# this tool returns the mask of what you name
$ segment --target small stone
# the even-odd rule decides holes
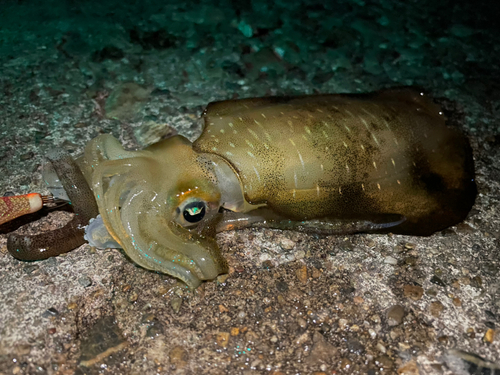
[[[220,313],[228,312],[229,311],[226,307],[221,304],[219,304],[218,307]]]
[[[122,288],[123,293],[124,292],[128,292],[131,288],[131,285],[129,284],[125,284]]]
[[[404,259],[406,265],[411,266],[415,266],[417,263],[418,259],[417,257],[409,256]]]
[[[276,287],[278,290],[278,291],[283,293],[284,292],[288,291],[288,284],[284,281],[282,280],[280,280],[276,282]]]
[[[177,369],[178,368],[184,368],[187,364],[189,359],[188,352],[181,346],[175,346],[169,353],[170,364],[175,365]]]
[[[470,327],[466,330],[467,337],[468,336],[470,338],[475,338],[475,333],[474,328]]]
[[[484,324],[485,324],[487,328],[495,329],[495,323],[494,323],[490,321],[485,321]]]
[[[222,347],[226,348],[228,344],[230,336],[230,333],[228,332],[219,332],[217,335],[216,340],[217,344]]]
[[[173,297],[170,302],[170,304],[175,313],[177,313],[181,310],[180,309],[182,302],[182,298],[178,297]]]
[[[416,244],[412,243],[405,243],[404,246],[406,249],[410,250],[415,248],[416,246]]]
[[[445,335],[438,337],[438,339],[439,343],[443,344],[447,344],[449,340],[449,336]]]
[[[462,306],[462,304],[461,300],[457,297],[454,297],[452,301],[454,305],[458,307]]]
[[[405,312],[403,307],[399,305],[395,305],[388,309],[387,314],[386,312],[387,322],[389,326],[394,326],[398,325],[402,323],[404,318]]]
[[[487,343],[491,343],[494,341],[495,337],[495,330],[490,328],[490,329],[487,330],[483,338],[483,341]]]
[[[136,292],[132,292],[128,298],[129,302],[136,302],[138,298],[138,294]]]
[[[322,273],[322,271],[314,267],[313,266],[312,278],[316,279],[320,277]]]
[[[350,369],[352,365],[352,361],[347,358],[342,358],[339,362],[339,368],[342,370],[348,370]]]
[[[290,239],[286,238],[283,238],[280,242],[280,247],[284,250],[290,250],[294,248],[295,244],[295,242]]]
[[[405,285],[404,288],[404,293],[405,297],[411,298],[412,300],[416,301],[421,299],[423,295],[424,291],[422,287],[413,285]]]
[[[273,269],[274,267],[274,266],[271,260],[267,260],[262,263],[262,268],[265,269]]]
[[[73,302],[69,304],[68,304],[67,308],[70,310],[72,310],[76,308],[77,306],[77,304]]]
[[[240,330],[238,329],[240,328],[234,327],[232,328],[231,329],[231,333],[230,331],[231,336],[235,336],[239,335]]]
[[[33,158],[35,154],[33,154],[35,153],[30,151],[30,152],[25,153],[20,156],[20,160],[23,161],[29,160]]]
[[[409,361],[409,362],[402,366],[397,370],[398,374],[403,375],[419,375],[420,373],[417,365],[415,361],[413,360]]]
[[[222,274],[217,277],[217,282],[218,284],[222,284],[225,283],[229,276],[229,274]]]
[[[432,287],[434,288],[427,289],[425,293],[429,296],[434,297],[436,296],[438,292],[436,288]]]
[[[476,276],[470,279],[470,285],[475,288],[481,288],[483,284],[480,276]]]
[[[313,337],[313,343],[310,355],[306,358],[307,363],[311,365],[315,365],[324,363],[328,363],[337,353],[337,349],[324,338],[325,337],[315,330]]]
[[[443,310],[444,310],[444,306],[441,302],[437,301],[430,303],[430,312],[434,317],[438,318]]]
[[[297,323],[301,329],[303,329],[307,328],[307,324],[308,325],[306,320],[302,318],[299,317],[297,320]]]
[[[348,321],[345,319],[339,319],[338,323],[341,330],[345,330],[348,326]]]
[[[55,316],[59,315],[59,311],[53,307],[52,307],[48,309],[42,314],[42,317],[46,318]]]
[[[92,285],[92,281],[89,277],[84,275],[78,279],[79,284],[83,286],[84,287],[88,287]]]
[[[379,366],[385,369],[388,369],[392,367],[394,363],[392,359],[389,356],[385,355],[381,355],[375,359],[375,363]]]
[[[364,300],[362,297],[358,296],[355,296],[357,297],[354,297],[353,301],[355,301],[353,302],[357,304],[361,304],[365,301]]]
[[[348,350],[352,353],[358,354],[359,355],[363,353],[365,349],[364,345],[361,344],[358,340],[354,339],[348,339],[347,342],[347,346]]]
[[[430,280],[430,282],[439,286],[444,287],[447,285],[437,276],[435,274]]]
[[[370,328],[369,330],[368,328],[368,332],[371,338],[371,339],[375,339],[377,337],[377,333],[375,332],[376,331]]]
[[[390,256],[387,256],[386,258],[385,256],[384,263],[392,265],[396,265],[397,263],[397,259],[394,258]]]
[[[385,354],[387,350],[385,346],[380,342],[378,342],[376,346],[377,350],[381,351],[380,352]]]
[[[307,268],[304,264],[303,266],[295,271],[296,275],[300,282],[304,284],[306,283],[308,279],[308,275]]]

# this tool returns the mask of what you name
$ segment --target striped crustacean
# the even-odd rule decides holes
[[[87,145],[84,156],[76,161],[97,201],[100,217],[88,225],[86,238],[97,247],[114,246],[123,248],[129,257],[141,266],[178,277],[192,287],[228,270],[215,240],[215,232],[246,227],[266,227],[328,234],[366,232],[389,232],[414,235],[428,235],[462,221],[474,203],[476,192],[472,154],[467,138],[456,130],[447,127],[440,108],[420,92],[404,88],[359,95],[326,95],[243,99],[210,103],[204,113],[204,131],[193,144],[179,134],[139,151],[125,151],[117,140],[109,135],[101,135]],[[16,245],[9,250],[15,255],[38,253],[29,238],[19,236],[8,243]],[[56,167],[59,160],[51,160]]]

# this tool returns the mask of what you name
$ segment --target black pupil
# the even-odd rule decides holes
[[[205,206],[204,202],[193,202],[186,205],[183,211],[183,216],[186,221],[190,223],[196,223],[202,220],[205,215]]]

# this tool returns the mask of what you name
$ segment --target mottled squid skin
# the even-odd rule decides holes
[[[140,151],[125,151],[116,139],[108,135],[99,136],[88,144],[79,165],[96,199],[100,214],[109,233],[130,258],[142,267],[179,277],[192,288],[228,270],[215,240],[215,232],[255,226],[323,233],[390,232],[414,235],[429,235],[463,220],[474,203],[476,192],[472,154],[467,139],[457,131],[447,127],[439,107],[421,93],[408,89],[397,89],[362,95],[328,95],[230,100],[209,104],[203,116],[205,125],[202,135],[192,144],[182,136],[172,137]]]
[[[410,89],[397,89],[362,95],[327,95],[249,99],[210,103],[205,114],[205,131],[193,145],[195,151],[216,154],[228,160],[242,181],[246,201],[255,204],[264,203],[275,212],[296,221],[318,218],[361,218],[382,217],[386,214],[401,214],[407,219],[389,230],[394,233],[418,235],[428,235],[457,223],[464,219],[475,200],[476,192],[472,154],[468,141],[460,132],[446,127],[440,108],[427,97]]]

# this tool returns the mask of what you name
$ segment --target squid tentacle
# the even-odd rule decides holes
[[[81,245],[85,242],[84,237],[84,228],[88,223],[90,219],[96,217],[98,213],[98,208],[93,195],[80,169],[70,155],[60,151],[57,151],[50,154],[48,158],[53,165],[55,171],[59,177],[63,186],[67,193],[74,210],[75,214],[72,220],[61,228],[36,235],[22,235],[12,234],[8,237],[7,246],[9,252],[16,258],[22,260],[41,260],[67,252]]]

